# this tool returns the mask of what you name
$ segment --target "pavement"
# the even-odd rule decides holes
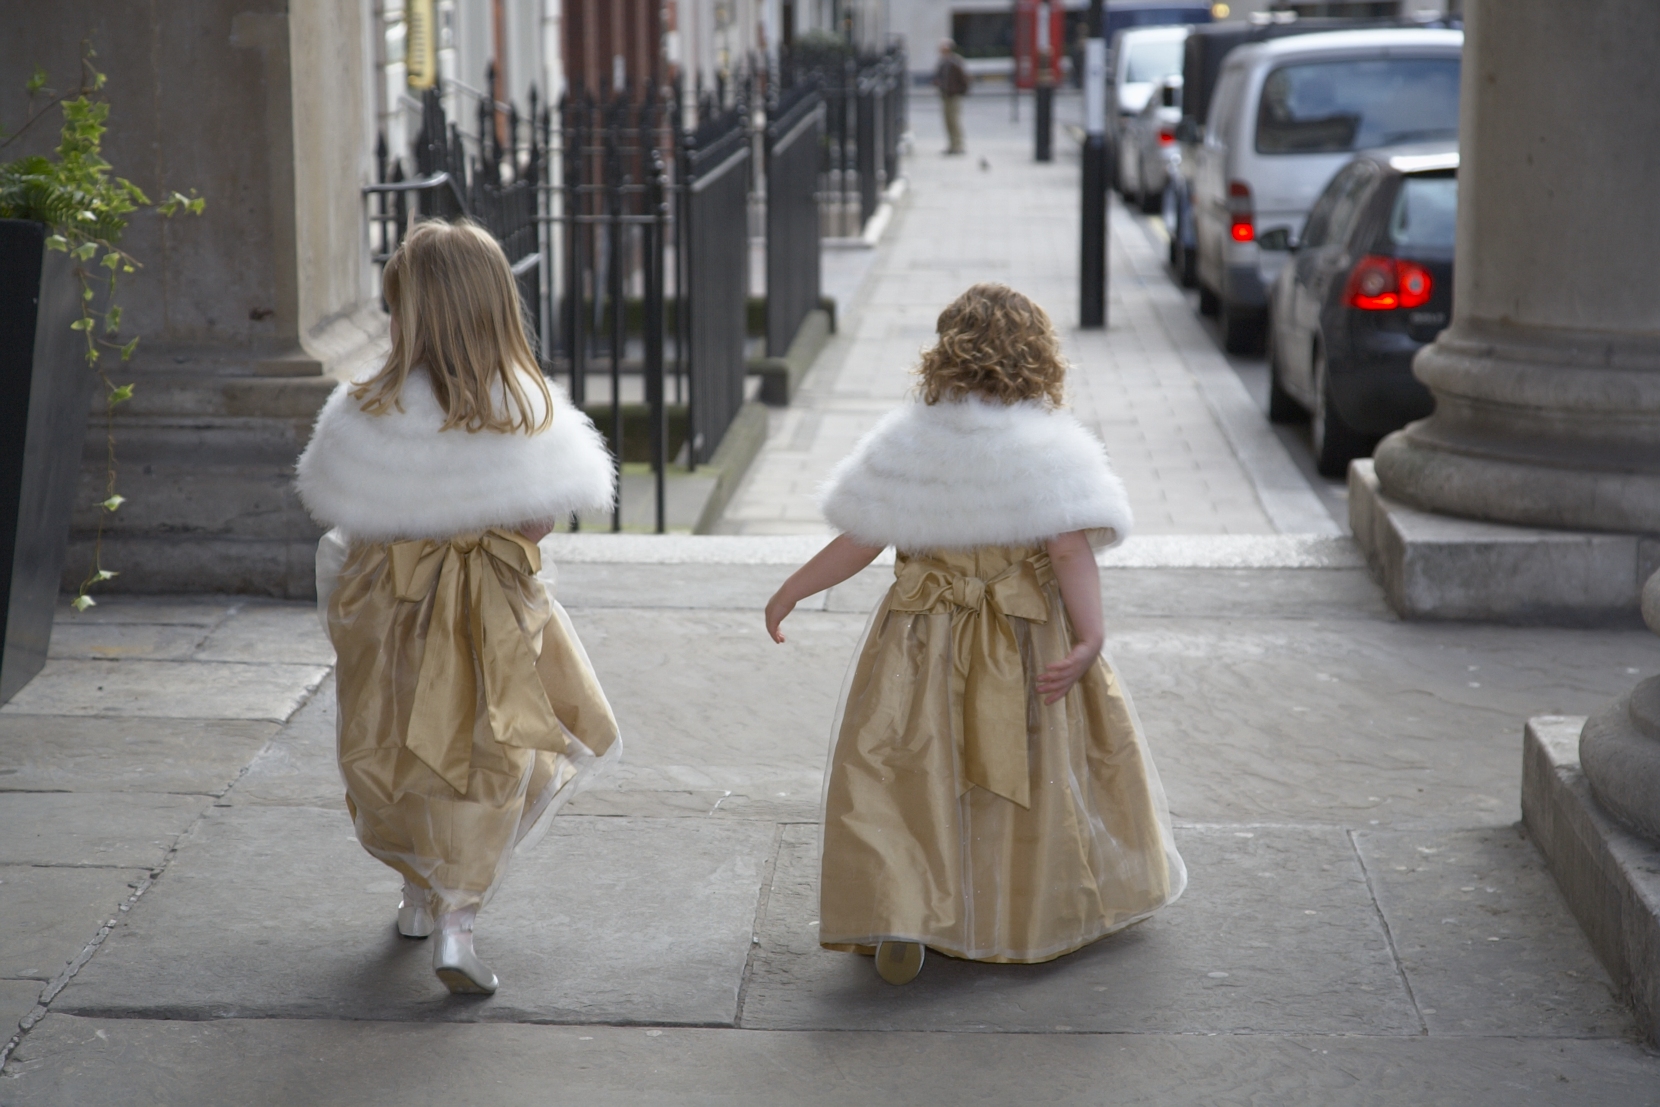
[[[1140,709],[1192,877],[1183,899],[1145,922],[1047,966],[989,966],[933,957],[913,985],[888,987],[865,959],[816,946],[816,821],[832,712],[855,644],[892,568],[879,564],[798,609],[783,648],[764,637],[763,601],[818,540],[804,516],[799,533],[720,536],[553,535],[545,546],[564,602],[617,712],[627,748],[619,768],[566,808],[540,846],[521,855],[478,927],[478,950],[503,979],[494,998],[450,997],[431,976],[429,948],[394,933],[399,880],[355,845],[334,762],[333,655],[309,606],[224,597],[111,597],[85,615],[61,614],[46,670],[0,711],[0,1017],[19,1027],[0,1075],[0,1104],[678,1104],[1619,1105],[1660,1103],[1660,1054],[1644,1044],[1518,821],[1522,726],[1529,717],[1587,715],[1660,667],[1660,640],[1645,632],[1401,623],[1317,498],[1235,415],[1237,376],[1149,277],[1133,297],[1134,238],[1117,234],[1132,266],[1115,274],[1114,328],[1103,338],[1068,333],[1103,429],[1148,526],[1102,561],[1109,651]],[[876,259],[838,371],[814,371],[815,403],[783,413],[796,429],[769,448],[804,472],[903,392],[904,351],[924,342],[923,268],[894,269],[938,202],[928,100],[916,99],[915,187]],[[971,151],[999,114],[998,99],[969,114]],[[963,259],[1020,256],[1014,238]]]

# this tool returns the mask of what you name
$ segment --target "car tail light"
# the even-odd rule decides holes
[[[1161,147],[1172,145],[1175,140],[1174,132],[1172,128],[1168,127],[1160,127],[1158,134],[1158,141]]]
[[[1228,207],[1230,214],[1230,235],[1235,242],[1246,243],[1255,241],[1254,214],[1250,188],[1244,181],[1231,181],[1228,190]]]
[[[1368,255],[1361,258],[1350,271],[1345,293],[1345,304],[1359,310],[1382,311],[1420,307],[1429,301],[1433,287],[1431,275],[1424,267],[1414,262],[1376,255]]]
[[[1399,305],[1403,310],[1420,307],[1429,301],[1433,285],[1430,273],[1423,267],[1413,262],[1396,259],[1396,278],[1399,289]]]

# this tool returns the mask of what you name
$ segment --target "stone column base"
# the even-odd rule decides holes
[[[1370,460],[1353,462],[1349,475],[1350,520],[1355,539],[1393,609],[1405,619],[1469,620],[1542,625],[1640,625],[1642,583],[1660,566],[1660,536],[1584,532],[1512,526],[1438,515],[1407,506],[1384,495]]]
[[[1568,905],[1648,1039],[1660,1045],[1660,848],[1621,828],[1597,805],[1581,770],[1578,751],[1583,718],[1536,717],[1525,728],[1522,791],[1523,822],[1555,878]]]
[[[304,510],[292,488],[295,461],[308,440],[317,413],[337,382],[328,377],[149,372],[134,375],[139,384],[132,400],[118,408],[114,427],[118,490],[128,501],[111,514],[95,506],[105,498],[107,436],[101,410],[90,423],[62,588],[73,592],[87,575],[100,516],[104,524],[101,564],[118,575],[96,591],[241,593],[292,599],[314,598],[314,548],[321,531]]]

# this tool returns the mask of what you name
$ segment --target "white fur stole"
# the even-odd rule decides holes
[[[572,406],[552,381],[552,423],[538,435],[455,429],[439,432],[445,416],[424,371],[412,371],[401,393],[401,408],[379,416],[363,411],[347,383],[336,389],[320,412],[312,437],[297,464],[296,491],[313,517],[326,526],[338,527],[351,538],[375,541],[410,538],[433,538],[561,518],[574,511],[608,509],[616,496],[612,457],[587,415]],[[526,387],[533,421],[543,410],[540,392]]]
[[[885,416],[835,469],[821,497],[821,510],[834,527],[869,545],[892,545],[906,551],[1036,543],[1072,531],[1088,531],[1093,545],[1115,545],[1129,534],[1134,520],[1124,487],[1113,471],[1102,443],[1072,415],[1032,400],[1009,405],[972,398],[927,405],[915,400]]]

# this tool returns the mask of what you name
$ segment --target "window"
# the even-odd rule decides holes
[[[1123,80],[1127,83],[1152,83],[1182,72],[1184,41],[1174,40],[1131,42],[1125,46],[1125,74]]]
[[[1339,171],[1315,203],[1305,223],[1300,242],[1301,247],[1307,249],[1341,241],[1346,235],[1354,215],[1360,208],[1359,199],[1376,174],[1371,165],[1362,162],[1352,164]]]
[[[1396,245],[1407,249],[1428,247],[1439,250],[1452,250],[1455,240],[1457,183],[1455,175],[1426,175],[1407,176],[1397,196],[1389,223],[1389,237]]]
[[[1263,84],[1257,120],[1256,149],[1261,154],[1335,153],[1408,142],[1457,137],[1460,60],[1456,58],[1383,58],[1283,65],[1271,72]]]
[[[1211,109],[1208,113],[1206,144],[1215,145],[1221,143],[1232,130],[1232,125],[1238,117],[1244,80],[1244,70],[1237,68],[1226,70],[1218,81],[1212,96]]]
[[[965,58],[1005,58],[1013,56],[1014,29],[1012,13],[1008,10],[995,12],[954,12],[951,16],[952,38],[959,54]]]

